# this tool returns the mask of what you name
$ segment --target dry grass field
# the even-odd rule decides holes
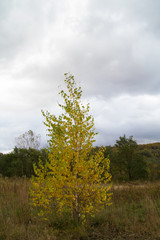
[[[119,185],[113,185],[112,190],[113,194],[112,199],[112,205],[97,215],[93,218],[88,220],[85,224],[81,225],[71,224],[68,218],[62,219],[58,219],[54,217],[50,223],[45,223],[33,216],[30,208],[28,199],[29,197],[29,180],[25,178],[19,178],[11,179],[5,178],[0,178],[0,240],[78,240],[120,240],[124,239],[131,240],[135,239],[144,240],[156,240],[160,239],[160,182],[152,183],[147,182],[145,183],[138,183]]]

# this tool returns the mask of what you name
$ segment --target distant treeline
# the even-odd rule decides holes
[[[112,175],[112,181],[124,181],[147,180],[154,181],[160,179],[160,143],[156,143],[139,145],[136,142],[132,137],[126,138],[125,134],[124,136],[119,138],[116,143],[113,147],[109,146],[105,147],[104,155],[110,159],[110,171]],[[47,150],[43,149],[39,150],[31,148],[27,149],[15,147],[12,153],[4,154],[0,154],[0,174],[5,177],[5,176],[9,177],[18,176],[20,177],[25,176],[30,178],[34,173],[33,168],[33,164],[38,164],[40,158],[44,164],[48,159],[48,154]],[[92,155],[99,147],[94,147],[91,152]]]
[[[113,147],[109,146],[106,147],[105,153],[105,157],[109,156],[110,162],[110,173],[111,171],[113,181],[126,181],[145,180],[154,181],[160,179],[160,143],[156,143],[139,145],[134,141],[132,137],[131,137],[127,139],[124,134],[124,137],[120,137],[120,139],[116,141],[116,143]]]
[[[45,162],[48,158],[48,154],[46,150],[44,149],[39,150],[31,148],[27,149],[24,149],[15,147],[13,151],[11,153],[5,154],[0,154],[0,174],[5,177],[5,176],[10,177],[18,176],[19,177],[25,176],[30,178],[34,173],[33,166],[33,164],[38,164],[40,158],[45,164]]]

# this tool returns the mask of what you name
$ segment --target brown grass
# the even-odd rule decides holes
[[[25,178],[19,178],[11,179],[5,178],[0,178],[0,240],[72,240],[70,239],[79,240],[87,239],[102,240],[118,240],[125,239],[130,240],[134,239],[145,240],[156,240],[160,239],[160,182],[152,183],[148,183],[117,185],[113,185],[112,192],[113,192],[112,201],[112,205],[99,213],[93,218],[88,219],[85,225],[71,225],[67,224],[68,219],[54,219],[54,215],[52,224],[44,223],[37,218],[32,216],[28,201],[29,195],[29,191],[28,191],[30,182]]]

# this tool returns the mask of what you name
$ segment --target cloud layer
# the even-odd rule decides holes
[[[81,84],[84,94],[82,99],[91,103],[91,112],[95,118],[96,129],[99,133],[96,144],[114,144],[116,139],[121,135],[125,134],[134,136],[138,142],[148,142],[159,141],[160,91],[160,73],[159,69],[160,55],[160,19],[159,14],[160,2],[148,0],[123,0],[119,1],[113,0],[81,0],[65,0],[55,1],[35,0],[13,1],[8,0],[0,2],[0,77],[1,81],[0,96],[0,152],[4,152],[13,148],[15,144],[14,139],[30,129],[42,135],[42,142],[45,143],[45,130],[42,122],[41,109],[48,110],[54,114],[58,114],[57,102],[59,89],[59,85],[63,86],[64,72],[71,72]]]

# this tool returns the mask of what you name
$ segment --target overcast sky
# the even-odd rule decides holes
[[[113,145],[119,137],[125,134],[127,137],[132,136],[139,143],[147,143],[160,141],[160,13],[160,0],[57,0],[0,0],[0,126],[0,152],[4,153],[14,148],[16,137],[31,129],[37,134],[41,134],[42,145],[46,144],[46,129],[43,124],[42,109],[56,115],[60,113],[57,105],[59,86],[64,87],[64,73],[69,72],[74,75],[76,80],[81,82],[84,101],[89,102],[91,107],[90,111],[95,120],[96,131],[100,132],[97,138],[96,145]]]

